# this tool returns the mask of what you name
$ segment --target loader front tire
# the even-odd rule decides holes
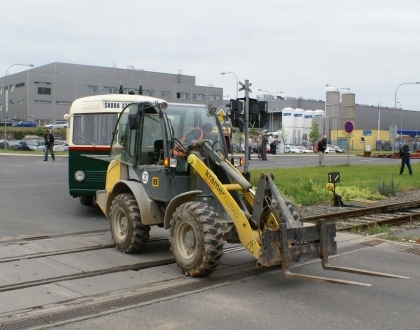
[[[184,274],[191,276],[201,276],[206,275],[214,271],[220,263],[223,252],[223,235],[220,223],[217,219],[217,215],[211,207],[204,203],[198,202],[189,202],[179,206],[174,213],[171,220],[170,237],[171,248],[173,256],[178,266]]]
[[[110,227],[113,240],[118,250],[125,253],[137,253],[143,250],[147,244],[149,237],[150,226],[142,226],[140,214],[136,200],[131,193],[125,193],[116,196],[112,203],[110,211]]]

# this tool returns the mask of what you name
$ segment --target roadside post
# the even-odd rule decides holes
[[[349,149],[350,135],[354,129],[354,124],[350,121],[346,121],[344,125],[344,129],[347,134],[347,155],[348,161],[347,165],[349,165]]]

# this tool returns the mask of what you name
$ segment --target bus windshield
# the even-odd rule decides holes
[[[89,113],[85,114],[74,114],[73,126],[72,143],[76,145],[106,145],[110,146],[112,138],[112,132],[115,127],[118,117],[118,113]]]

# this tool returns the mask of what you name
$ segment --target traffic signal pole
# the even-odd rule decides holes
[[[250,175],[248,171],[250,154],[249,145],[249,92],[253,93],[250,89],[251,83],[250,85],[249,80],[245,80],[245,84],[239,83],[242,87],[238,90],[240,91],[244,90],[245,92],[245,100],[244,121],[244,127],[245,149],[245,154],[244,171],[243,176],[248,180],[250,180]]]

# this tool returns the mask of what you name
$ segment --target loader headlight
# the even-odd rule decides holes
[[[76,181],[81,182],[85,179],[85,173],[82,171],[77,171],[76,173],[75,171],[74,177]]]
[[[177,159],[175,158],[169,158],[169,167],[172,168],[176,168],[177,166]]]
[[[233,163],[234,167],[240,167],[244,165],[244,159],[242,158],[233,158]]]

